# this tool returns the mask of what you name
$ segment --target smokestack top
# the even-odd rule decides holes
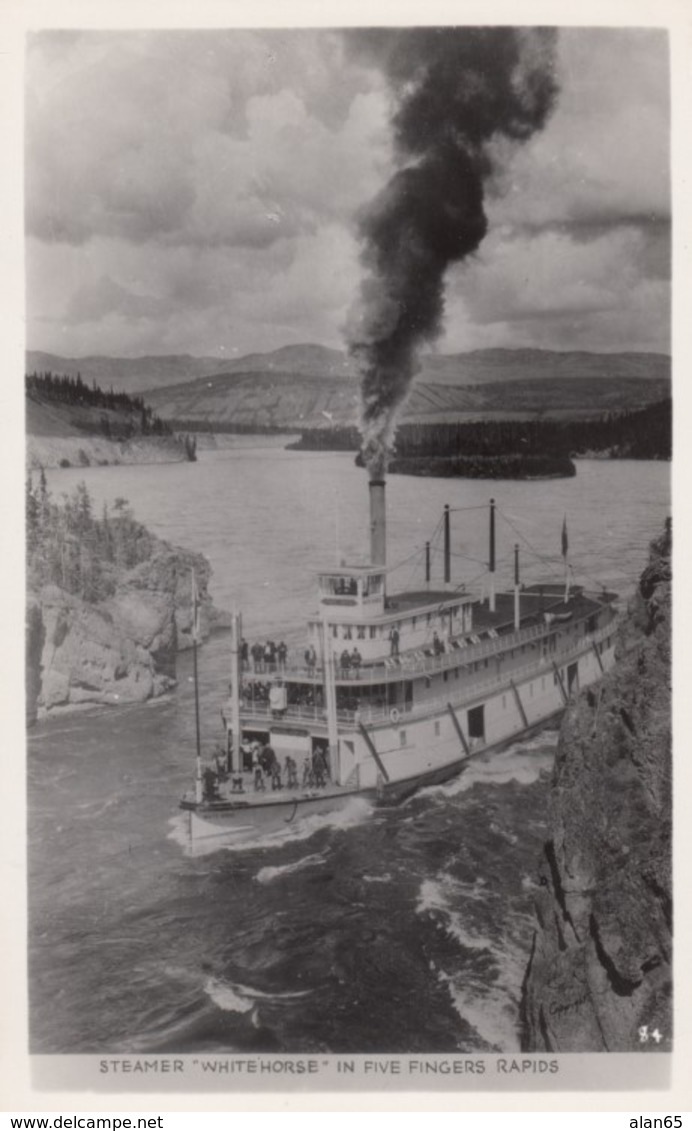
[[[370,556],[372,565],[385,566],[386,562],[386,520],[385,481],[380,478],[371,478],[369,482],[370,522]]]

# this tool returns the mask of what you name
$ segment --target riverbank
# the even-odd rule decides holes
[[[29,469],[104,466],[127,464],[142,464],[184,462],[187,458],[183,441],[175,436],[143,437],[122,441],[86,435],[72,436],[48,436],[26,435],[26,464]]]

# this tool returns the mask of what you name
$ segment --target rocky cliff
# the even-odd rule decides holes
[[[672,916],[671,848],[671,538],[669,525],[663,536],[652,545],[649,565],[643,573],[634,605],[620,634],[618,663],[599,686],[586,692],[569,708],[563,724],[551,792],[550,838],[544,846],[536,906],[537,926],[523,990],[523,1044],[526,1051],[624,1051],[669,1049],[671,1040]]]
[[[165,692],[175,684],[176,652],[191,645],[191,571],[194,566],[200,598],[200,624],[202,637],[226,622],[224,615],[215,609],[207,592],[211,566],[204,557],[157,540],[155,551],[149,559],[122,574],[111,598],[92,604],[53,585],[45,585],[37,592],[29,594],[27,606],[27,713],[29,720],[56,709],[72,709],[84,705],[140,702]]]

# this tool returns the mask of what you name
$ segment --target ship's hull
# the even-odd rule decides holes
[[[189,844],[192,850],[207,851],[226,846],[233,847],[274,838],[279,839],[293,829],[303,831],[306,819],[337,814],[359,797],[375,807],[393,806],[401,803],[422,788],[444,784],[462,773],[473,762],[498,752],[515,742],[525,739],[557,722],[563,713],[563,709],[490,745],[481,746],[472,752],[409,777],[367,788],[351,789],[327,786],[322,792],[283,791],[281,797],[267,799],[250,795],[234,801],[197,803],[191,799],[184,799],[180,806],[187,811]]]

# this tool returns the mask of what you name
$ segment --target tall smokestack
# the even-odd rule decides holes
[[[372,565],[384,566],[386,562],[386,522],[385,499],[385,481],[381,479],[371,479],[369,483],[370,505],[370,556]]]

